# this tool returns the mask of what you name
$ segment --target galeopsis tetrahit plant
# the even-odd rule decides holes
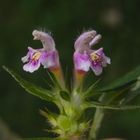
[[[96,33],[96,31],[94,30],[87,31],[81,34],[76,40],[74,44],[74,48],[75,50],[73,56],[74,67],[73,78],[72,86],[67,86],[59,58],[59,54],[56,48],[55,42],[51,35],[42,31],[34,30],[32,33],[34,40],[39,40],[42,44],[42,48],[35,49],[29,46],[26,56],[22,57],[22,61],[24,64],[23,69],[24,71],[32,73],[37,70],[42,66],[50,72],[50,77],[53,83],[51,90],[44,89],[33,84],[23,79],[18,75],[14,72],[4,66],[4,69],[12,75],[26,91],[46,101],[53,102],[57,107],[60,113],[51,112],[51,110],[45,109],[40,111],[42,115],[46,117],[47,120],[50,124],[52,129],[48,131],[57,134],[57,139],[76,140],[80,140],[84,139],[95,140],[97,137],[97,133],[100,127],[102,121],[105,115],[106,110],[111,109],[117,110],[128,109],[132,109],[139,108],[139,106],[133,105],[125,105],[137,96],[139,90],[140,84],[139,79],[140,71],[139,67],[134,71],[126,75],[120,79],[114,82],[107,86],[96,90],[95,86],[99,80],[95,82],[87,88],[83,88],[85,83],[83,82],[84,78],[90,69],[91,69],[96,76],[101,75],[104,67],[111,63],[110,58],[105,55],[103,48],[95,49],[95,45],[100,41],[101,35]],[[94,116],[90,117],[86,116],[86,110],[90,108],[97,108]],[[122,94],[126,92],[128,94]],[[134,91],[133,96],[131,95]],[[68,89],[67,87],[72,87]]]

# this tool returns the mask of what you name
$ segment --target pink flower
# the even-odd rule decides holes
[[[59,58],[57,50],[55,48],[55,43],[52,37],[48,34],[44,32],[35,30],[33,32],[34,40],[40,40],[42,42],[43,46],[43,48],[39,49],[34,49],[30,47],[28,47],[28,51],[27,55],[22,58],[22,62],[25,63],[26,63],[23,67],[24,70],[28,72],[32,72],[31,73],[37,70],[38,70],[41,65],[45,68],[57,68],[59,65]]]
[[[109,64],[111,63],[110,58],[105,55],[103,51],[103,48],[101,48],[97,50],[92,50],[91,47],[96,44],[98,43],[101,38],[101,35],[99,34],[97,35],[96,31],[92,30],[84,33],[79,36],[75,43],[74,48],[75,46],[74,59],[75,69],[79,71],[82,71],[87,72],[91,68],[95,74],[96,75],[100,75],[102,73],[103,69],[103,67],[106,67],[108,63]]]

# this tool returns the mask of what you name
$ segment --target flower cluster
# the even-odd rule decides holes
[[[79,37],[78,37],[74,44],[75,50],[73,57],[74,61],[75,71],[80,72],[88,72],[90,68],[92,69],[95,74],[95,75],[99,75],[102,73],[103,67],[106,67],[108,63],[109,64],[111,63],[110,60],[110,58],[105,55],[102,47],[97,50],[91,48],[91,47],[98,43],[101,38],[101,35],[96,33],[97,32],[93,30],[82,33]],[[23,67],[24,70],[31,73],[37,70],[41,65],[45,68],[54,69],[60,68],[59,56],[57,51],[55,47],[55,43],[51,35],[42,31],[34,30],[32,34],[34,36],[34,40],[40,40],[43,46],[43,48],[39,49],[34,49],[30,47],[28,47],[28,52],[26,56],[22,58],[23,63],[26,63]]]

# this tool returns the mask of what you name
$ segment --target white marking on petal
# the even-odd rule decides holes
[[[109,64],[111,64],[111,59],[110,58],[106,56],[106,62]]]
[[[35,66],[34,64],[29,62],[30,63],[28,63],[23,66],[23,70],[26,70],[24,71],[32,73],[37,70],[38,70],[40,66],[40,62],[38,62]]]
[[[91,63],[87,62],[81,60],[81,62],[79,66],[78,67],[79,70],[82,70],[87,72],[88,70],[89,72],[90,64]]]
[[[27,62],[29,57],[28,55],[25,56],[21,58],[21,59],[23,63]]]

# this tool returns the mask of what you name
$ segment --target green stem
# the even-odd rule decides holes
[[[89,134],[89,140],[96,140],[97,138],[97,134],[99,129],[101,125],[102,119],[103,121],[104,113],[103,109],[99,108],[97,108],[95,114],[93,122],[91,126],[91,128]]]

